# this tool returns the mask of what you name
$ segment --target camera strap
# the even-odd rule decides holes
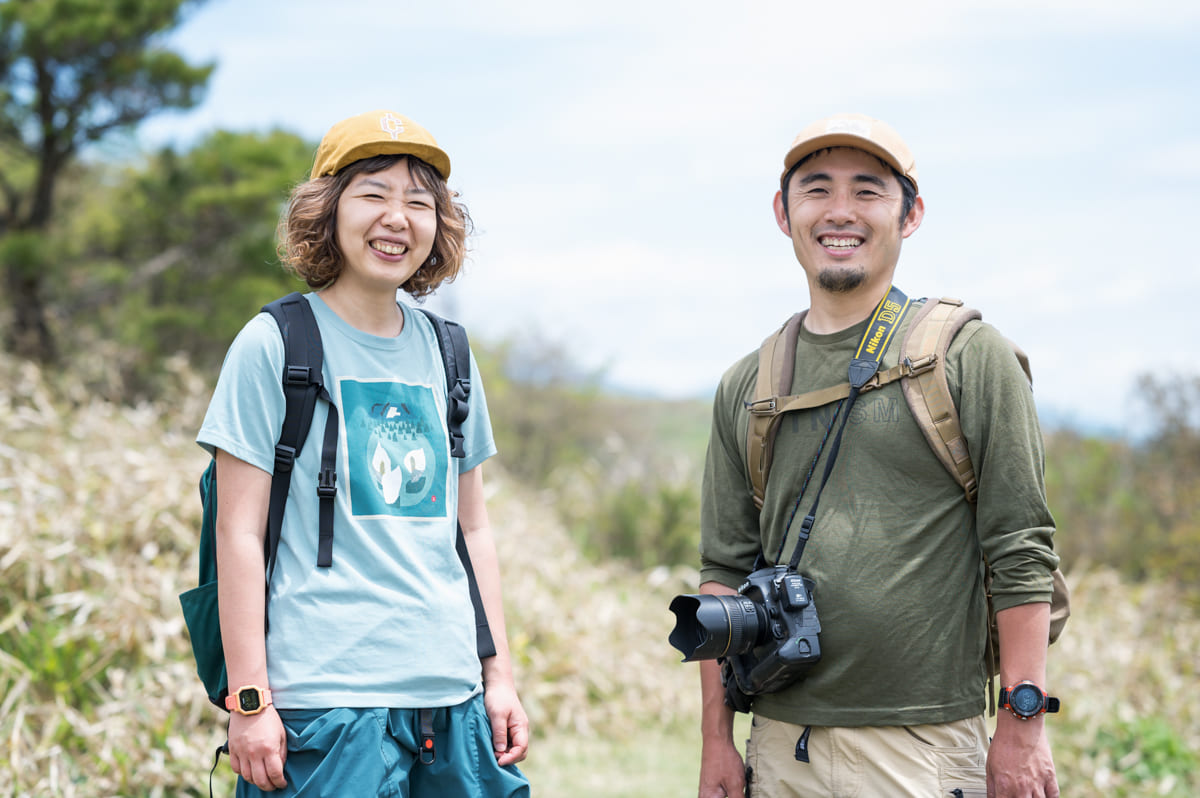
[[[844,430],[854,404],[863,386],[878,372],[883,355],[912,303],[903,292],[893,286],[876,307],[848,369],[850,388],[848,396],[838,402],[809,472],[798,496],[782,540],[776,562],[782,555],[796,510],[800,505],[814,469],[822,454],[829,436],[840,415],[841,421],[828,456],[822,478],[810,509],[799,528],[795,550],[789,565],[793,570],[797,568],[814,524],[820,498],[837,458]]]

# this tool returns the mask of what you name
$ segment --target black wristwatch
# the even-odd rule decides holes
[[[1060,702],[1058,698],[1050,696],[1032,681],[1025,680],[1008,687],[1002,687],[999,697],[999,705],[1021,720],[1028,720],[1045,712],[1059,712]]]

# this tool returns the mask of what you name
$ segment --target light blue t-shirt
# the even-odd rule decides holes
[[[328,405],[318,402],[309,434],[294,468],[268,604],[267,664],[274,703],[281,708],[383,707],[408,708],[457,705],[481,690],[481,670],[476,648],[474,616],[465,572],[455,550],[459,474],[471,470],[496,453],[483,388],[472,356],[469,416],[464,426],[466,458],[451,458],[446,424],[445,374],[434,328],[425,315],[402,305],[405,321],[401,335],[385,339],[359,331],[338,317],[317,294],[307,294],[322,334],[324,383],[340,413],[332,568],[317,568],[318,500],[315,490]],[[284,347],[275,319],[264,312],[248,322],[230,347],[197,441],[211,453],[217,448],[270,473],[286,407],[281,382]]]

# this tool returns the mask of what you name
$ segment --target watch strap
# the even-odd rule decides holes
[[[999,696],[999,703],[1002,708],[1006,709],[1017,718],[1027,720],[1043,713],[1054,713],[1059,711],[1061,701],[1056,697],[1050,696],[1039,686],[1028,680],[1024,680],[1009,687],[1002,687]],[[1037,690],[1041,697],[1041,707],[1034,713],[1027,715],[1017,711],[1011,704],[1011,695],[1020,686],[1028,686]]]

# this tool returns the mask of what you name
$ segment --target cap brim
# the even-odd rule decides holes
[[[412,155],[428,163],[435,168],[444,179],[448,179],[450,174],[450,162],[448,156],[440,148],[417,142],[393,141],[376,141],[361,144],[339,154],[336,159],[322,167],[321,174],[314,173],[313,177],[335,173],[356,161],[380,155]]]
[[[872,140],[846,133],[832,133],[807,140],[789,150],[785,158],[785,174],[804,158],[823,149],[835,147],[846,147],[859,149],[875,156],[903,175],[908,171],[904,165],[900,164],[892,153],[876,144]]]

